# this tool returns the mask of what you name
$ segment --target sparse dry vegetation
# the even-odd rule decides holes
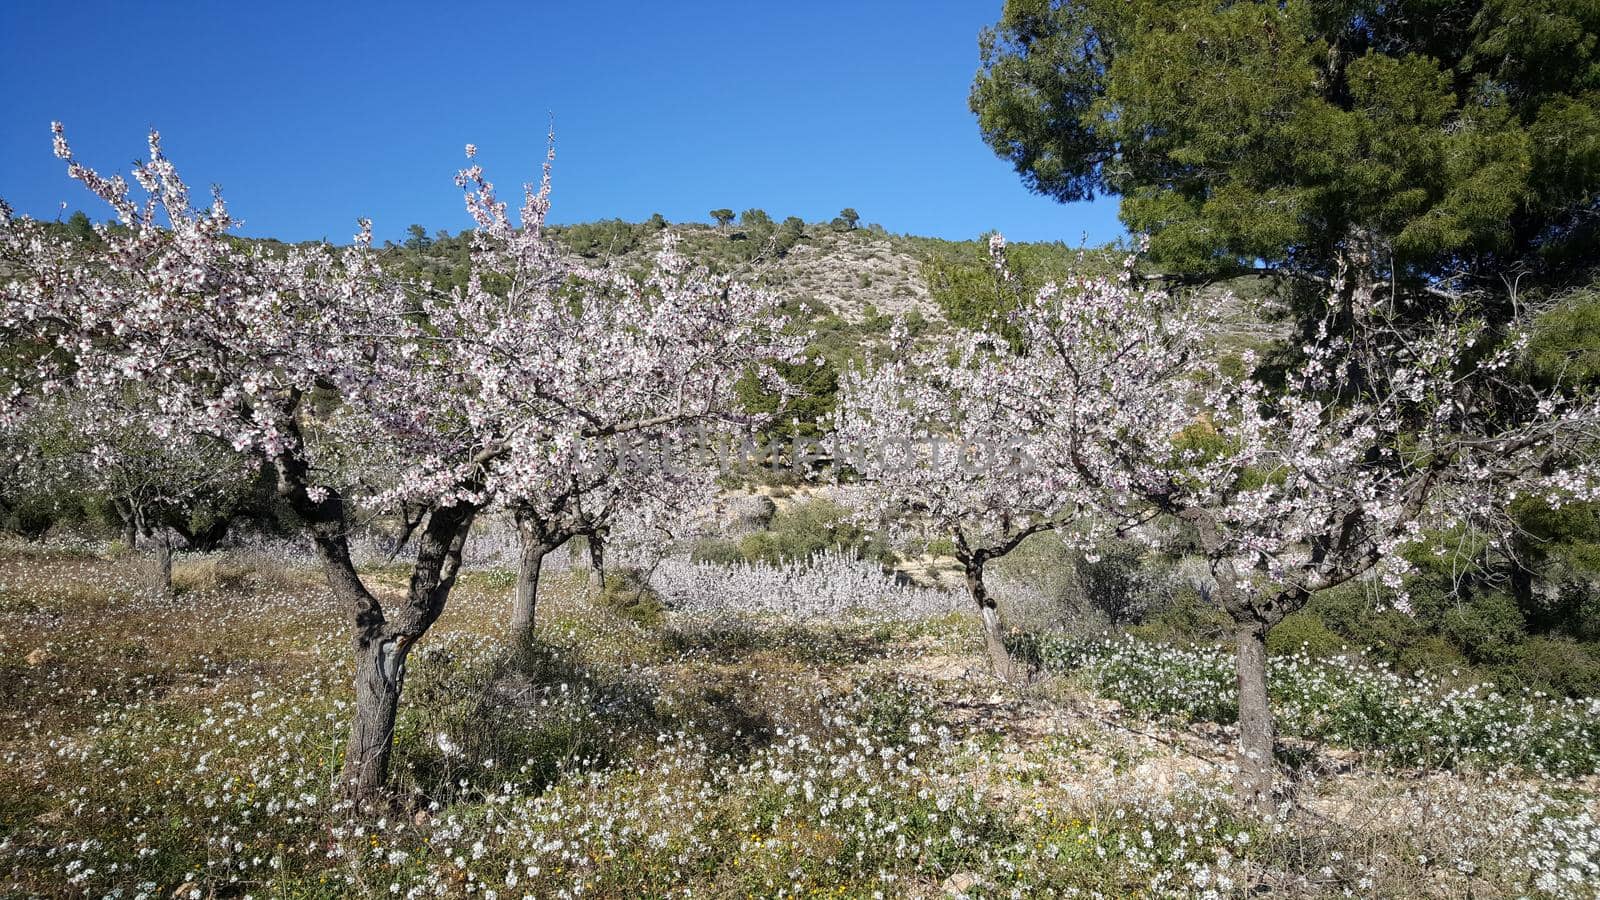
[[[1050,675],[1016,688],[988,676],[975,620],[962,612],[937,617],[720,615],[713,595],[700,606],[646,617],[614,599],[589,599],[580,572],[546,578],[539,643],[518,657],[499,650],[510,574],[489,568],[471,571],[438,626],[413,656],[395,744],[396,805],[376,820],[352,819],[333,793],[349,697],[345,626],[314,571],[256,552],[179,559],[173,599],[150,598],[127,560],[10,549],[1,575],[4,744],[0,868],[8,892],[23,895],[220,896],[871,896],[1199,895],[1590,896],[1600,860],[1593,758],[1541,774],[1515,765],[1432,766],[1427,759],[1369,757],[1334,737],[1286,744],[1296,802],[1280,822],[1239,820],[1229,794],[1229,730],[1177,702],[1153,702],[1174,684],[1214,690],[1171,669],[1182,656],[1122,651],[1087,675],[1083,655],[1055,649]]]

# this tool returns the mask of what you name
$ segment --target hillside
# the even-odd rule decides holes
[[[1004,314],[1005,304],[996,302],[992,268],[985,237],[962,241],[890,233],[875,225],[846,229],[838,223],[800,223],[796,218],[777,225],[757,209],[744,214],[753,224],[736,223],[723,227],[694,223],[604,221],[552,227],[552,234],[570,253],[592,264],[641,271],[670,235],[687,255],[717,271],[730,273],[776,293],[802,326],[814,331],[821,347],[835,364],[862,359],[897,318],[907,319],[913,334],[935,334],[954,324],[969,327]],[[1228,324],[1220,340],[1226,348],[1264,347],[1287,334],[1288,327],[1270,278],[1239,277],[1197,287],[1203,302],[1227,304],[1220,317]],[[1025,291],[1078,274],[1110,273],[1120,266],[1128,251],[1118,247],[1073,247],[1061,242],[1010,243],[1007,256]],[[431,239],[417,226],[412,240],[386,251],[405,258],[419,276],[443,285],[459,283],[467,269],[468,234],[441,232]],[[1162,273],[1143,267],[1144,277],[1160,280]]]

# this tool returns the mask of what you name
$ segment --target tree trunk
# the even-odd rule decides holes
[[[153,544],[153,557],[150,562],[150,572],[151,588],[159,596],[165,598],[173,596],[172,569],[172,548],[170,531],[163,527],[158,527],[151,536]]]
[[[1236,792],[1242,806],[1262,815],[1270,814],[1275,808],[1272,792],[1275,769],[1274,748],[1274,728],[1268,698],[1266,662],[1266,626],[1258,623],[1240,625],[1237,635],[1237,667],[1239,747]]]
[[[326,540],[323,532],[313,529],[323,556],[324,570],[337,593],[359,586],[360,594],[354,594],[355,708],[340,783],[343,792],[360,806],[370,806],[383,798],[407,654],[442,613],[460,569],[462,551],[478,507],[462,503],[433,510],[417,542],[417,553],[404,603],[392,609],[390,616],[363,585],[349,561],[348,546],[341,535],[335,540]]]
[[[340,783],[347,795],[359,803],[371,801],[379,796],[386,782],[393,735],[405,670],[405,660],[410,644],[391,638],[359,640],[356,648],[355,707]]]
[[[344,500],[336,490],[324,488],[314,492],[305,459],[286,452],[272,460],[278,474],[278,492],[300,518],[314,541],[330,590],[350,611],[355,661],[355,703],[346,755],[337,788],[362,810],[382,801],[407,653],[441,615],[460,571],[463,547],[480,506],[463,501],[433,509],[420,537],[404,602],[388,610],[364,585],[350,555]],[[297,420],[288,417],[282,424],[298,446],[300,435]]]
[[[1015,663],[1005,644],[1003,627],[998,612],[997,603],[988,593],[983,574],[984,561],[969,559],[963,560],[968,589],[978,608],[987,651],[995,674],[1004,680],[1012,681],[1016,674]]]
[[[598,530],[587,535],[587,542],[591,568],[589,574],[589,587],[597,594],[603,592],[605,572],[604,561],[604,537]]]
[[[131,508],[120,501],[114,501],[113,506],[118,516],[121,528],[122,541],[125,546],[125,551],[130,554],[136,552],[138,531],[138,522]]]
[[[521,549],[514,593],[511,623],[511,639],[513,648],[522,648],[530,645],[534,639],[537,591],[543,557],[552,549],[537,539],[524,534],[521,541]]]

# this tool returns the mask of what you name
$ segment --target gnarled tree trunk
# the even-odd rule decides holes
[[[387,617],[376,600],[363,586],[355,604],[356,705],[340,785],[351,798],[363,803],[378,799],[387,781],[389,759],[408,653],[443,611],[459,571],[462,549],[478,508],[471,503],[461,503],[433,510],[420,538],[405,603]],[[347,591],[350,578],[360,585],[341,535],[340,544],[322,557],[336,593]]]
[[[587,544],[590,561],[589,586],[594,593],[601,593],[604,589],[605,565],[604,561],[605,547],[605,536],[604,529],[597,529],[587,534]]]
[[[984,579],[984,568],[986,561],[980,554],[963,555],[961,559],[969,592],[978,608],[986,649],[995,674],[1006,681],[1016,678],[1017,667],[1005,643],[1003,625],[999,616],[997,602],[988,592]]]
[[[131,554],[136,552],[139,525],[130,505],[120,500],[113,500],[113,507],[117,514],[121,530],[121,537],[127,553]]]
[[[1237,796],[1242,805],[1261,815],[1269,814],[1274,810],[1273,785],[1276,766],[1274,755],[1274,725],[1268,697],[1266,642],[1267,626],[1259,622],[1240,625],[1236,635],[1239,746],[1235,787]]]
[[[531,645],[535,634],[535,617],[537,605],[537,593],[543,558],[557,548],[556,544],[544,541],[522,529],[519,529],[520,545],[519,564],[514,589],[512,613],[510,627],[512,648],[522,648]]]
[[[329,488],[312,493],[305,461],[290,453],[272,460],[278,473],[278,490],[310,532],[331,591],[350,609],[356,669],[354,682],[355,702],[348,744],[337,788],[361,810],[379,803],[383,797],[408,652],[441,615],[460,569],[463,546],[479,507],[464,501],[433,509],[422,532],[404,603],[387,612],[362,582],[351,557],[347,537],[348,528],[342,496]],[[285,425],[298,438],[298,425],[291,419]]]
[[[173,597],[172,570],[173,566],[171,533],[166,527],[157,527],[151,537],[154,545],[151,566],[151,588],[161,597]]]
[[[172,579],[172,557],[171,532],[162,524],[152,521],[151,514],[134,503],[129,505],[129,518],[134,525],[133,531],[135,535],[142,533],[150,545],[151,554],[144,564],[149,588],[157,596],[165,598],[173,596]],[[129,548],[133,549],[135,544],[130,541]]]
[[[377,798],[385,786],[405,671],[405,660],[410,646],[396,638],[380,635],[358,635],[355,640],[356,669],[354,681],[355,704],[340,785],[347,796],[359,802],[367,802]]]

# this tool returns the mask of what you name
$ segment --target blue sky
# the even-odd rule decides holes
[[[106,173],[127,170],[152,126],[193,189],[219,182],[248,235],[345,241],[359,216],[371,216],[379,238],[399,238],[411,222],[457,231],[469,224],[452,181],[466,143],[476,143],[489,176],[506,190],[536,176],[550,115],[558,134],[553,220],[640,219],[658,211],[675,221],[702,220],[711,207],[763,208],[773,215],[827,220],[846,205],[893,231],[964,239],[996,227],[1015,240],[1107,241],[1122,234],[1112,201],[1064,206],[1026,192],[1012,169],[984,146],[965,101],[977,60],[976,33],[999,12],[999,0],[808,2],[557,2],[446,4],[63,2],[5,1],[0,11],[0,196],[29,216],[55,218],[62,202],[102,220],[108,213],[72,182],[50,152],[49,121],[62,119],[79,158]]]

